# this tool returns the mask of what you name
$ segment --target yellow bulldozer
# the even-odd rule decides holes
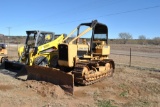
[[[58,44],[58,66],[55,68],[34,65],[32,66],[26,66],[26,67],[28,74],[28,79],[31,80],[36,80],[45,81],[60,85],[61,87],[69,92],[73,93],[75,83],[82,85],[89,85],[102,80],[103,79],[109,76],[112,76],[114,71],[115,67],[114,61],[111,59],[109,59],[110,51],[110,47],[108,43],[108,27],[104,24],[100,23],[96,20],[93,21],[89,23],[82,23],[77,27],[69,34],[67,36],[63,41],[63,43]],[[82,36],[87,35],[88,32],[91,32],[90,38],[88,39],[81,38]],[[71,37],[76,31],[77,33],[76,37],[72,38]],[[80,32],[81,27],[83,27],[84,25],[86,29]]]

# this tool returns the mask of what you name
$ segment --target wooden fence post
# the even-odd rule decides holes
[[[131,47],[130,50],[130,60],[129,65],[131,68]]]

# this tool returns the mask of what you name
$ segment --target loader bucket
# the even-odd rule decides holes
[[[61,71],[58,69],[51,68],[39,66],[27,66],[26,64],[26,68],[28,72],[28,76],[27,80],[33,80],[44,81],[52,83],[56,85],[58,85],[64,90],[67,92],[71,93],[72,94],[73,94],[74,86],[74,76],[72,74],[68,74],[62,71]]]
[[[27,71],[24,64],[14,61],[5,61],[1,64],[0,69],[5,69],[11,72],[14,72],[15,73],[15,77],[26,75],[27,75]],[[6,74],[7,74],[7,73],[6,72]]]

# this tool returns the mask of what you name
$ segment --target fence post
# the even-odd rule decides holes
[[[130,50],[130,60],[129,67],[131,67],[131,47]]]

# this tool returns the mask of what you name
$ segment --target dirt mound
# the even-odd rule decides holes
[[[5,91],[9,90],[13,88],[13,86],[9,85],[0,84],[0,89],[1,91]]]
[[[64,96],[65,94],[65,93],[61,88],[60,86],[52,84],[52,83],[41,81],[28,80],[27,82],[26,80],[26,87],[29,88],[33,89],[35,91],[43,97],[49,97],[60,98]]]

